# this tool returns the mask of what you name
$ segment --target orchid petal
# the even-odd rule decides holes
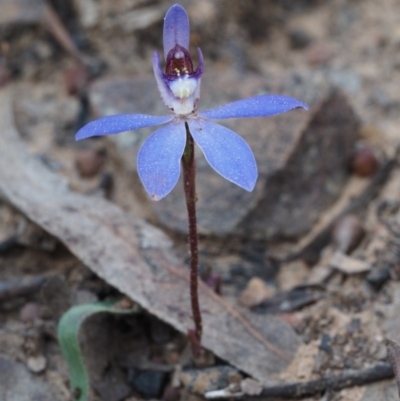
[[[253,154],[247,142],[234,132],[224,126],[200,119],[189,119],[188,123],[191,135],[204,154],[205,158],[214,170],[226,179],[234,183],[247,191],[253,191],[258,175],[256,162]]]
[[[107,116],[93,121],[87,124],[78,131],[75,137],[76,140],[84,139],[95,136],[99,136],[113,134],[137,129],[147,127],[164,124],[170,121],[174,116],[156,116],[140,114],[124,114],[122,115],[117,115]]]
[[[165,79],[164,80],[164,75],[160,67],[160,58],[158,52],[155,52],[153,56],[153,68],[154,74],[159,92],[162,99],[164,103],[169,109],[173,110],[174,96],[171,91]]]
[[[150,136],[145,141],[139,151],[137,161],[137,168],[139,176],[146,190],[153,199],[157,201],[163,198],[173,189],[177,182],[180,174],[180,163],[186,142],[186,131],[184,123],[178,120],[178,122],[174,121],[158,129]]]
[[[195,75],[199,77],[201,77],[204,72],[204,60],[202,52],[200,48],[197,48],[198,52],[198,66],[195,72]]]
[[[189,37],[190,33],[189,26],[189,21],[188,16],[185,10],[181,5],[175,4],[168,11],[164,19],[163,41],[164,49],[164,53],[165,59],[170,51],[178,44],[187,50],[189,47]]]
[[[279,95],[261,95],[233,102],[208,110],[197,113],[202,117],[209,119],[223,119],[236,118],[259,117],[265,117],[286,112],[296,108],[302,108],[308,110],[308,105],[296,99],[290,97]]]

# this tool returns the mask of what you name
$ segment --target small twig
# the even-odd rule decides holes
[[[34,277],[25,277],[25,278],[6,281],[0,281],[0,301],[5,301],[13,298],[25,296],[29,295],[34,292],[38,290],[43,285],[47,278],[46,276],[36,276]]]
[[[310,381],[284,384],[264,388],[258,396],[251,396],[247,395],[242,392],[233,393],[229,391],[229,388],[225,390],[218,390],[218,398],[222,399],[235,397],[236,398],[243,397],[247,400],[251,399],[268,398],[298,399],[302,398],[311,397],[329,391],[339,391],[345,388],[365,385],[374,382],[387,379],[391,379],[394,375],[392,366],[388,363],[384,363],[380,362],[368,368],[357,371],[346,372],[339,376],[330,375],[322,378]],[[204,395],[209,399],[215,398],[213,392],[209,392]]]
[[[43,0],[40,21],[54,37],[65,51],[77,60],[86,69],[90,76],[96,76],[104,68],[104,64],[99,60],[88,56],[80,51],[74,42],[69,32],[63,22],[54,8],[48,0]]]
[[[65,27],[57,13],[53,8],[48,1],[44,0],[44,5],[42,17],[42,22],[65,50],[74,57],[85,66],[86,60],[84,55],[79,51],[72,39],[68,31]]]
[[[188,125],[186,123],[187,143],[182,159],[184,186],[185,197],[188,215],[189,231],[189,245],[191,258],[190,263],[191,272],[190,273],[190,296],[194,323],[195,325],[194,338],[191,339],[197,354],[199,353],[202,334],[202,318],[199,304],[198,289],[198,235],[197,230],[196,207],[195,172],[195,153],[194,141],[189,131]],[[191,332],[188,337],[193,337]]]
[[[338,391],[348,387],[359,386],[378,381],[393,378],[394,375],[392,366],[388,363],[377,363],[371,367],[357,371],[346,372],[339,376],[328,376],[318,379],[306,382],[289,384],[264,388],[260,396],[267,397],[296,398],[302,398],[309,397],[330,390]]]

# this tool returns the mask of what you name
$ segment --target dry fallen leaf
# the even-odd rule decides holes
[[[115,205],[105,200],[73,193],[62,178],[49,170],[44,164],[28,153],[15,128],[11,103],[11,87],[0,93],[0,191],[4,198],[37,224],[60,240],[74,254],[99,276],[153,314],[185,334],[194,326],[190,311],[188,270],[174,255],[169,238],[161,231],[140,219],[125,213]],[[204,330],[203,345],[221,358],[229,362],[236,367],[260,380],[271,379],[286,367],[296,353],[300,340],[289,326],[278,317],[257,315],[244,311],[240,312],[232,307],[205,285],[200,285],[200,301],[203,317]]]

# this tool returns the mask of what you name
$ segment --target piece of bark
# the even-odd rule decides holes
[[[254,192],[249,193],[225,180],[212,170],[198,149],[197,164],[198,221],[200,233],[219,236],[238,235],[254,238],[268,239],[276,237],[296,238],[310,229],[322,211],[335,201],[348,175],[348,168],[359,125],[358,120],[343,94],[329,85],[316,84],[310,81],[302,90],[297,88],[296,97],[310,102],[311,111],[297,110],[271,118],[224,120],[223,124],[234,130],[248,142],[256,156],[259,172],[259,178]],[[121,113],[169,114],[159,98],[154,79],[107,78],[97,82],[92,86],[90,97],[91,104],[97,116]],[[244,79],[232,72],[202,80],[202,96],[199,109],[205,109],[234,100],[270,91],[266,86],[264,77],[249,76]],[[170,195],[161,202],[152,204],[160,222],[170,229],[185,234],[187,230],[187,221],[181,180]],[[136,155],[143,140],[153,129],[134,134],[130,133],[111,137],[117,143],[128,169],[136,172]],[[142,191],[139,181],[135,179],[138,191]],[[290,94],[291,89],[282,88],[283,93]]]
[[[10,89],[0,92],[0,179],[0,191],[3,197],[37,224],[56,237],[74,254],[95,273],[150,312],[185,334],[194,327],[190,311],[189,280],[188,270],[172,251],[170,239],[158,229],[143,221],[127,214],[106,200],[82,195],[72,192],[61,177],[47,169],[45,165],[28,153],[14,126]],[[235,309],[202,283],[199,288],[200,303],[203,317],[203,336],[202,345],[239,369],[260,380],[271,379],[288,365],[301,341],[291,328],[279,318],[271,316],[266,317]]]

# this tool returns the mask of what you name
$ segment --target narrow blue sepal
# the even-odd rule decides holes
[[[208,110],[199,112],[198,115],[204,118],[211,119],[247,118],[252,117],[266,117],[286,112],[298,108],[308,109],[308,105],[294,98],[280,95],[262,95],[240,100],[230,103]]]
[[[155,116],[140,114],[125,114],[123,115],[115,115],[103,117],[93,121],[87,124],[78,131],[75,136],[75,140],[80,140],[95,136],[100,136],[112,134],[116,134],[121,132],[133,130],[141,128],[164,124],[172,120],[174,116]]]

